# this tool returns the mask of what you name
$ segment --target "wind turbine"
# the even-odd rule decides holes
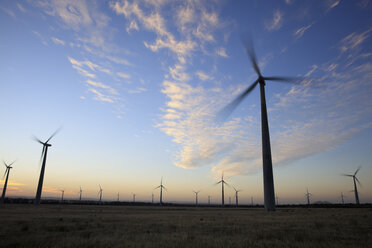
[[[43,161],[38,184],[36,196],[35,201],[35,205],[39,205],[40,203],[42,191],[43,182],[45,169],[47,154],[48,148],[52,145],[48,143],[60,130],[61,129],[58,129],[44,142],[35,137],[34,138],[36,141],[43,145],[42,153],[41,156],[40,160],[42,159]]]
[[[133,193],[133,203],[135,203],[135,200],[136,194]]]
[[[61,202],[63,202],[64,196],[64,189],[60,190],[62,194],[61,198]]]
[[[263,173],[264,193],[264,203],[266,211],[275,211],[275,199],[274,184],[270,140],[268,121],[266,103],[265,93],[265,89],[266,81],[294,82],[300,80],[297,78],[283,77],[279,77],[275,76],[267,77],[263,76],[259,68],[252,42],[247,42],[245,47],[248,54],[253,67],[258,77],[254,82],[231,102],[227,105],[220,111],[218,115],[220,120],[225,120],[252,90],[259,84],[260,86],[261,114],[262,148]]]
[[[223,177],[223,173],[222,172],[222,176],[220,181],[215,184],[216,185],[220,183],[221,183],[222,187],[222,206],[224,206],[224,184],[229,185],[229,184],[225,182]]]
[[[341,193],[340,198],[341,196],[342,203],[344,206],[344,199],[345,197],[342,192]]]
[[[103,188],[102,190],[100,183],[99,186],[100,189],[98,193],[99,197],[99,202],[102,202],[102,194]]]
[[[307,205],[310,205],[310,195],[313,195],[310,193],[309,192],[307,187],[307,193],[305,194],[307,201]]]
[[[80,185],[79,197],[79,201],[81,201],[82,197],[82,188]]]
[[[152,201],[151,201],[153,205],[154,201],[154,193],[152,191]]]
[[[10,170],[14,167],[10,167],[15,163],[15,161],[10,164],[9,165],[4,162],[6,161],[3,161],[4,164],[6,168],[3,178],[4,178],[6,174],[6,177],[3,189],[1,201],[3,204],[5,201],[5,197],[8,181]]]
[[[233,185],[233,189],[235,190],[235,197],[236,203],[236,207],[238,207],[238,192],[243,191],[241,190],[237,190]]]
[[[276,194],[276,205],[279,205],[279,198]]]
[[[211,199],[210,195],[208,195],[208,204],[210,207],[210,199]]]
[[[201,190],[197,191],[193,191],[195,194],[196,199],[195,200],[195,204],[197,207],[198,203],[198,195],[200,191]]]
[[[361,187],[361,184],[357,177],[356,176],[356,175],[361,168],[360,166],[355,172],[353,175],[349,174],[343,174],[344,176],[348,176],[353,178],[354,187],[354,191],[356,204],[360,204],[359,199],[358,191],[357,189],[357,185],[356,181]]]
[[[165,188],[163,189],[168,190],[166,188],[162,183],[162,177],[161,180],[161,184],[157,187],[153,189],[156,189],[160,188],[160,204],[162,205],[163,204],[162,197],[162,189]]]
[[[120,200],[120,196],[118,191],[117,196],[117,202],[121,201]]]

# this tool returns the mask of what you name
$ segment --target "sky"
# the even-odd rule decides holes
[[[239,194],[239,203],[263,203],[263,191],[259,89],[254,89],[225,122],[215,122],[216,113],[257,79],[242,41],[246,36],[251,36],[262,73],[267,76],[297,76],[303,79],[300,84],[269,82],[265,86],[270,131],[275,190],[280,203],[305,203],[306,188],[312,193],[311,200],[339,203],[341,192],[346,196],[345,202],[354,202],[352,179],[341,174],[352,174],[361,166],[358,177],[362,185],[359,189],[361,203],[372,202],[372,42],[372,1],[365,0],[347,1],[338,0],[312,1],[286,0],[257,1],[195,0],[176,1],[166,0],[129,0],[93,1],[58,0],[21,1],[1,0],[0,5],[0,131],[0,159],[9,163],[16,160],[11,170],[7,196],[35,197],[40,171],[41,145],[33,140],[33,136],[45,141],[57,128],[62,130],[50,140],[42,197],[59,197],[63,188],[67,199],[77,199],[80,185],[83,190],[83,198],[96,199],[101,185],[104,200],[115,200],[119,191],[121,200],[129,201],[135,193],[137,201],[151,201],[152,192],[158,201],[159,191],[154,189],[163,177],[165,202],[192,202],[195,198],[193,191],[201,190],[198,202],[206,203],[209,195],[213,204],[221,202],[221,186],[216,184],[223,173],[229,185],[242,190]],[[225,200],[235,197],[233,187],[226,187]]]

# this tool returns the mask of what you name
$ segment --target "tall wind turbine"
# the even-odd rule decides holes
[[[166,187],[162,184],[162,177],[161,180],[161,184],[157,187],[153,189],[157,189],[160,188],[160,204],[162,205],[163,204],[162,197],[162,189],[164,188],[166,191]]]
[[[198,195],[200,191],[201,190],[197,191],[193,191],[195,194],[195,198],[196,196],[195,200],[195,204],[197,207],[198,203]]]
[[[154,201],[154,193],[152,191],[152,201],[151,201],[153,205]]]
[[[136,194],[133,193],[133,203],[135,203],[135,200]]]
[[[118,191],[117,196],[117,202],[121,201],[120,200],[120,196]]]
[[[210,207],[210,199],[211,199],[210,195],[208,195],[208,204]]]
[[[220,181],[215,184],[216,185],[220,183],[221,183],[222,189],[222,206],[224,206],[224,184],[229,185],[229,184],[225,182],[223,177],[223,173],[222,172],[222,176]]]
[[[43,145],[43,147],[41,156],[40,160],[41,158],[43,161],[38,184],[36,196],[35,201],[35,205],[39,205],[40,203],[42,191],[43,182],[45,169],[47,154],[48,148],[52,145],[48,143],[60,130],[61,129],[58,129],[44,142],[35,137],[34,138],[36,141]]]
[[[82,197],[82,188],[80,185],[79,197],[79,201],[81,201]]]
[[[307,188],[307,193],[305,194],[307,201],[307,205],[310,205],[310,195],[313,195],[310,193],[309,192]]]
[[[279,77],[275,76],[267,77],[263,76],[259,68],[252,42],[251,41],[246,43],[246,50],[248,54],[255,72],[256,72],[258,78],[247,88],[230,103],[221,110],[218,115],[220,120],[225,120],[252,90],[259,84],[260,86],[261,112],[262,145],[263,176],[264,188],[264,203],[266,211],[275,211],[275,202],[274,181],[273,176],[272,161],[270,141],[268,120],[265,93],[265,89],[266,81],[294,82],[300,80],[297,78],[283,77]]]
[[[1,203],[4,203],[5,199],[5,197],[8,181],[10,170],[14,167],[10,167],[13,165],[15,161],[10,164],[9,165],[4,162],[6,161],[3,161],[4,164],[6,168],[3,178],[4,178],[6,174],[6,177],[4,185],[1,199]]]
[[[235,197],[236,203],[236,207],[238,207],[238,192],[243,191],[241,190],[237,190],[233,185],[233,189],[235,190]]]
[[[348,176],[353,178],[354,187],[354,191],[356,204],[360,204],[359,199],[358,191],[357,187],[357,183],[356,183],[357,181],[360,186],[361,186],[361,184],[357,177],[356,176],[356,175],[361,168],[360,166],[355,172],[355,173],[351,175],[352,174],[343,174],[344,176]]]
[[[62,194],[61,199],[62,203],[63,202],[64,196],[64,190],[62,190],[64,189],[60,190]]]
[[[100,189],[98,193],[99,197],[99,202],[102,202],[102,194],[103,188],[102,190],[100,183],[99,186]]]

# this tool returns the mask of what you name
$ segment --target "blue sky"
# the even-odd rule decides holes
[[[168,190],[164,196],[165,201],[193,201],[193,190],[201,190],[198,201],[206,203],[208,194],[212,196],[212,202],[220,202],[220,186],[213,186],[224,170],[228,182],[241,189],[240,202],[249,203],[252,196],[258,203],[263,201],[259,91],[255,89],[226,122],[217,125],[214,121],[215,114],[255,80],[255,75],[241,41],[242,37],[251,33],[263,75],[303,76],[302,85],[268,82],[266,92],[274,168],[275,190],[281,202],[304,203],[307,187],[315,200],[341,201],[338,197],[342,191],[352,201],[352,180],[339,174],[352,172],[362,165],[359,178],[363,185],[360,189],[361,202],[372,202],[371,164],[372,88],[372,22],[370,1],[295,1],[170,1],[166,0],[118,1],[43,1],[0,1],[0,113],[3,118],[0,127],[0,158],[6,161],[17,160],[11,172],[9,195],[34,196],[40,171],[39,160],[42,147],[30,138],[34,135],[43,140],[48,138],[59,126],[63,129],[52,140],[48,155],[43,196],[57,197],[60,189],[65,189],[65,198],[76,198],[81,184],[86,198],[96,198],[99,190],[98,184],[102,185],[104,199],[114,200],[118,191],[123,200],[130,200],[134,192],[138,201],[149,201],[153,190],[163,177]],[[226,197],[234,196],[231,188],[226,191]]]

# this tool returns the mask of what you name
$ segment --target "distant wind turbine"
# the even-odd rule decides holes
[[[120,200],[120,196],[118,191],[117,196],[117,202],[121,201]]]
[[[287,77],[279,77],[275,76],[271,77],[266,77],[262,75],[257,62],[256,55],[254,50],[252,41],[246,42],[245,47],[251,61],[253,68],[256,73],[258,78],[247,88],[231,102],[222,109],[217,115],[219,120],[225,120],[252,90],[259,84],[260,86],[261,112],[262,145],[263,176],[264,188],[264,203],[266,211],[275,211],[275,199],[274,184],[270,140],[267,112],[265,93],[265,89],[266,81],[294,82],[299,81],[299,78]]]
[[[62,203],[63,202],[64,196],[64,189],[60,190],[62,194],[61,199]]]
[[[43,145],[42,153],[41,156],[40,160],[42,159],[43,161],[38,184],[36,196],[35,201],[35,205],[39,205],[40,203],[42,191],[43,182],[45,169],[46,163],[47,154],[48,148],[49,147],[52,145],[48,143],[60,130],[61,129],[58,129],[44,142],[35,137],[34,138],[36,141]]]
[[[154,202],[154,193],[152,191],[152,205]]]
[[[8,181],[10,170],[14,167],[10,167],[15,163],[15,161],[10,164],[9,165],[4,162],[6,161],[3,161],[4,164],[6,168],[3,178],[3,180],[6,174],[6,178],[4,184],[1,200],[1,203],[4,203],[5,202],[5,198],[6,192]]]
[[[251,197],[251,204],[253,207],[253,197]]]
[[[197,191],[193,191],[195,194],[195,204],[197,207],[198,203],[198,195],[200,191],[201,190]]]
[[[210,199],[211,199],[210,195],[208,195],[208,205],[210,205]]]
[[[278,207],[279,203],[279,198],[276,194],[276,204]]]
[[[356,204],[360,204],[359,199],[358,191],[357,187],[357,183],[356,183],[357,181],[360,186],[361,186],[361,184],[357,177],[356,176],[356,175],[361,168],[360,166],[355,172],[355,173],[351,175],[352,174],[342,174],[345,176],[352,177],[353,179],[354,187],[354,191]]]
[[[100,183],[99,186],[100,189],[98,193],[99,197],[99,202],[102,202],[102,194],[103,188],[102,190]]]
[[[229,205],[231,205],[231,197],[229,195]]]
[[[160,188],[160,204],[162,205],[163,204],[162,197],[162,189],[165,188],[163,189],[168,190],[166,188],[162,183],[162,177],[161,180],[161,184],[157,187],[153,189],[156,189]]]
[[[224,184],[229,185],[229,184],[225,182],[223,176],[224,176],[222,172],[222,176],[220,181],[215,184],[216,185],[221,183],[222,189],[222,206],[226,205],[224,203]]]
[[[345,197],[341,191],[341,195],[340,195],[343,206],[344,204],[344,199]]]
[[[135,203],[136,194],[133,194],[133,203]]]
[[[307,193],[305,194],[307,201],[307,205],[310,205],[310,195],[313,195],[310,193],[309,192],[307,187]]]
[[[80,185],[79,197],[79,201],[81,201],[82,197],[82,188]]]
[[[236,207],[238,207],[238,192],[243,191],[241,190],[237,190],[233,185],[233,189],[235,190],[235,197],[236,203]]]

